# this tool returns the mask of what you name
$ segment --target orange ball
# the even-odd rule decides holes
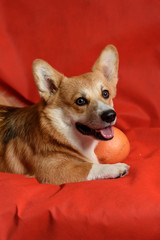
[[[119,129],[115,127],[113,127],[114,132],[114,136],[111,140],[105,141],[100,141],[98,145],[95,150],[95,154],[96,154],[98,158],[100,163],[110,163],[108,164],[117,163],[123,161],[128,155],[130,151],[130,144],[128,139],[126,135]]]

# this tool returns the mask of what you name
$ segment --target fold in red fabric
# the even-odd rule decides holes
[[[37,102],[39,97],[32,75],[31,69],[32,61],[36,58],[42,58],[51,64],[54,68],[68,76],[77,75],[90,71],[91,67],[103,48],[108,44],[114,44],[119,51],[120,63],[118,90],[115,102],[118,118],[117,125],[129,138],[131,146],[131,152],[125,162],[131,166],[129,175],[120,179],[91,181],[80,183],[65,184],[61,186],[39,184],[36,179],[19,175],[0,173],[0,240],[35,239],[33,240],[50,239],[59,240],[82,239],[139,240],[160,240],[160,179],[159,175],[160,163],[160,109],[159,105],[160,101],[160,2],[156,0],[123,0],[106,1],[102,0],[59,1],[49,0],[37,0],[27,1],[23,0],[11,1],[0,0],[0,90],[16,98],[25,104]]]

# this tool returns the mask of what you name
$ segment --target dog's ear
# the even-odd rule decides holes
[[[118,72],[119,58],[117,50],[113,45],[109,45],[105,47],[98,58],[93,67],[92,70],[93,71],[97,70],[102,72],[105,77],[108,81],[112,82],[112,83],[115,87],[118,81]]]
[[[39,59],[35,59],[37,60],[34,60],[32,67],[34,79],[36,84],[37,85],[40,96],[46,100],[52,95],[55,94],[60,84],[61,80],[63,77],[63,75],[50,66],[48,63],[43,60]]]

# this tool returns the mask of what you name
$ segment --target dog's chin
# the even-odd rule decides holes
[[[91,136],[96,139],[99,140],[106,141],[112,139],[114,136],[113,127],[111,126],[106,127],[102,129],[94,129],[80,123],[76,123],[76,127],[79,132],[84,135]]]

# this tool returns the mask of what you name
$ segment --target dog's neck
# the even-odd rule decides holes
[[[51,120],[57,132],[58,131],[59,132],[61,136],[65,137],[66,140],[83,155],[86,157],[86,161],[92,162],[94,163],[98,163],[98,160],[96,155],[95,154],[94,150],[98,143],[98,141],[93,138],[89,136],[82,135],[82,134],[78,132],[74,124],[72,124],[68,121],[66,119],[68,118],[64,117],[63,112],[60,107],[55,109],[51,109],[49,112],[49,117]]]
[[[98,161],[97,156],[96,156],[94,151],[98,143],[98,141],[89,136],[81,135],[83,134],[79,133],[75,127],[68,129],[70,133],[70,134],[66,136],[68,141],[72,144],[72,146],[76,147],[79,151],[79,152],[87,157],[89,162],[98,163]]]

